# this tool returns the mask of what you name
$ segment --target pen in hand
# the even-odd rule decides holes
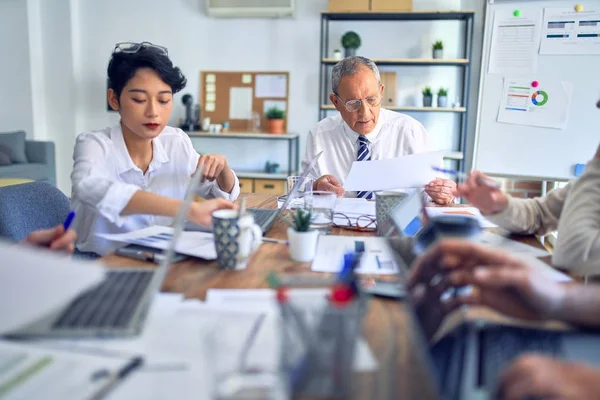
[[[432,165],[432,169],[439,172],[455,176],[458,179],[466,180],[468,178],[468,174],[458,171],[441,168]],[[485,185],[496,189],[500,189],[500,184],[490,179],[486,179],[476,178],[476,182],[480,185]]]
[[[63,224],[64,231],[66,232],[69,228],[74,219],[75,215],[75,211],[70,211],[66,219]]]

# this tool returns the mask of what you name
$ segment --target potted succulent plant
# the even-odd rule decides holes
[[[352,31],[347,31],[342,37],[341,43],[344,48],[345,52],[344,57],[348,57],[356,55],[356,49],[360,47],[361,43],[360,36],[356,32]]]
[[[425,86],[422,91],[423,99],[423,106],[426,107],[431,107],[432,105],[433,95],[430,87],[429,86]]]
[[[335,49],[333,52],[333,59],[337,60],[341,60],[342,58],[342,54],[340,50],[339,49]]]
[[[438,91],[437,96],[437,106],[440,107],[447,107],[448,101],[447,94],[448,96],[448,89],[442,88],[441,87]]]
[[[443,57],[443,41],[439,40],[438,40],[434,42],[432,46],[433,54],[433,59],[442,59]]]
[[[284,125],[285,111],[282,109],[277,107],[273,107],[268,109],[265,115],[268,121],[268,128],[267,126],[268,133],[278,134],[284,132]]]
[[[295,261],[302,262],[307,262],[312,261],[315,255],[319,231],[310,228],[312,219],[312,215],[311,211],[300,208],[292,212],[292,219],[285,219],[289,226],[287,231],[291,258]]]

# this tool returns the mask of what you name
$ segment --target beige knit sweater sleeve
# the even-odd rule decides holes
[[[507,208],[503,211],[499,213],[491,215],[486,215],[486,218],[503,228],[514,233],[544,235],[557,229],[559,221],[567,195],[571,189],[572,183],[568,183],[565,187],[553,190],[545,196],[532,199],[521,199],[510,197]]]
[[[553,256],[553,265],[560,267],[567,268],[578,274],[600,274],[600,159],[596,158],[589,162],[583,175],[576,181],[572,183],[569,195],[565,203],[558,227],[558,237]]]

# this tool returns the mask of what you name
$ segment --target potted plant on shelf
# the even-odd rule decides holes
[[[278,173],[280,165],[277,163],[276,162],[272,163],[268,161],[267,161],[265,165],[265,172],[268,173]]]
[[[425,86],[422,91],[423,99],[423,106],[426,107],[431,107],[432,105],[433,95],[430,87],[429,86]]]
[[[339,49],[335,49],[333,52],[333,59],[336,60],[341,60],[342,58],[342,54],[340,50]]]
[[[434,42],[432,47],[433,51],[433,59],[442,59],[443,57],[443,41],[439,40],[438,40]]]
[[[448,89],[442,88],[441,87],[438,91],[437,96],[437,106],[440,107],[447,107],[448,101],[447,94],[448,96]]]
[[[282,109],[277,107],[273,107],[268,109],[265,115],[268,121],[268,128],[267,126],[268,133],[279,134],[284,132],[284,125],[285,111]]]
[[[348,57],[356,55],[356,49],[360,47],[361,43],[360,36],[356,32],[352,31],[347,31],[342,37],[341,41],[345,51],[344,57]]]
[[[292,213],[292,219],[285,219],[289,226],[287,231],[291,258],[295,261],[302,262],[307,262],[312,261],[315,255],[319,231],[310,229],[312,217],[311,211],[299,208]]]

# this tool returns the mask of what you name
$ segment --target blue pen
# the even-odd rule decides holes
[[[459,179],[466,180],[468,177],[468,175],[462,172],[453,170],[446,169],[434,166],[432,166],[432,169],[438,172],[456,176]],[[486,185],[496,189],[500,189],[500,184],[490,179],[486,179],[476,178],[476,182],[481,185]]]
[[[64,229],[66,232],[69,228],[75,216],[75,212],[71,210],[63,224]]]

